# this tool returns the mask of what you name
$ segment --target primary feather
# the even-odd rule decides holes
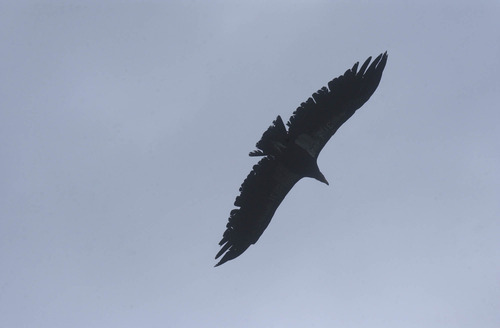
[[[290,190],[302,177],[310,177],[329,184],[317,166],[317,159],[321,150],[336,131],[345,122],[369,99],[378,86],[388,57],[387,52],[379,55],[370,65],[371,57],[366,60],[358,71],[358,62],[342,75],[329,82],[328,87],[323,87],[297,108],[287,123],[288,131],[280,115],[265,132],[256,146],[257,150],[251,152],[249,156],[265,156],[254,167],[240,188],[240,194],[236,199],[234,205],[239,208],[232,210],[222,239],[219,244],[223,248],[216,254],[216,259],[223,255],[222,259],[215,265],[218,266],[241,255],[250,245],[256,243],[270,222],[277,208]]]

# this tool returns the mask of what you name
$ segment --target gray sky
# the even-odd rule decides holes
[[[0,197],[0,327],[483,327],[500,327],[500,151],[499,113],[500,3],[493,1],[416,5],[399,1],[374,4],[326,1],[228,3],[180,2],[137,4],[111,1],[74,4],[5,1],[0,4]],[[282,204],[262,238],[237,259],[213,269],[214,256],[239,187],[256,160],[246,156],[278,113],[287,119],[302,101],[355,63],[387,50],[390,56],[380,85],[371,100],[338,131],[319,157],[319,166],[330,182],[330,187],[308,178],[299,182]]]

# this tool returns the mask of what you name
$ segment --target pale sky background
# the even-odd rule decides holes
[[[354,327],[500,328],[500,79],[500,3],[496,1],[434,1],[417,5],[409,1],[280,1],[224,2],[192,1],[135,3],[118,1],[55,2],[0,2],[0,327],[106,327]],[[303,100],[357,62],[387,50],[390,56],[380,85],[372,98],[335,135],[320,155],[319,166],[330,182],[330,187],[308,178],[299,182],[281,205],[261,239],[238,258],[214,269],[214,257],[239,187],[257,159],[246,156],[277,115],[287,119]]]

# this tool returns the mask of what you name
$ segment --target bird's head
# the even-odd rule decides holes
[[[320,170],[317,164],[316,160],[309,165],[308,174],[306,176],[313,178],[327,185],[329,185],[329,183],[323,174]]]
[[[329,183],[325,177],[319,170],[320,169],[318,169],[313,177],[315,179],[326,184],[327,185],[329,185]]]

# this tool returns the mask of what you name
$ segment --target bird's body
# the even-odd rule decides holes
[[[368,68],[371,58],[367,59],[358,72],[358,62],[344,74],[328,83],[328,88],[323,87],[296,110],[287,124],[288,131],[279,115],[264,134],[256,146],[258,150],[251,152],[249,156],[265,156],[254,167],[240,188],[240,194],[236,199],[234,205],[240,208],[232,210],[222,239],[219,244],[223,248],[216,254],[216,259],[224,254],[217,266],[241,255],[251,244],[255,244],[269,224],[276,210],[290,190],[301,178],[310,177],[327,184],[329,184],[318,168],[317,159],[321,150],[338,128],[354,114],[371,96],[379,84],[387,59],[387,52],[378,56]]]

